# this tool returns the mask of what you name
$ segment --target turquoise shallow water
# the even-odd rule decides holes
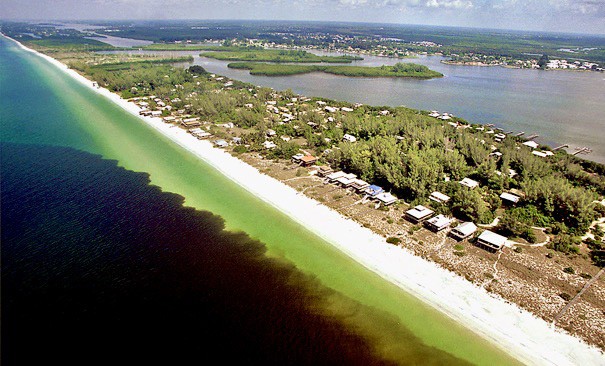
[[[184,336],[184,346],[168,349],[188,355],[203,351],[232,352],[235,358],[241,348],[248,361],[303,364],[338,363],[330,356],[339,354],[343,363],[378,363],[392,360],[404,364],[513,364],[514,360],[468,330],[366,270],[299,225],[245,191],[141,122],[60,72],[45,61],[19,49],[4,39],[0,39],[0,128],[2,138],[3,200],[15,209],[3,208],[3,288],[18,299],[2,312],[13,322],[14,338],[26,342],[26,335],[36,331],[51,338],[59,323],[71,324],[70,334],[89,334],[95,329],[118,333],[125,338],[139,336],[151,342],[149,333],[159,336],[148,349],[155,349],[162,340],[173,347]],[[160,318],[172,313],[178,322],[159,321],[159,332],[153,334],[143,319],[154,320],[152,314]],[[33,319],[31,310],[42,301],[54,304]],[[174,192],[183,197],[185,205],[205,212],[182,208],[183,200],[161,192]],[[147,310],[126,323],[122,322],[148,306]],[[21,343],[13,349],[25,349],[34,344]],[[233,349],[228,348],[229,336],[233,337]],[[222,221],[232,232],[222,231]],[[107,303],[114,307],[105,312]]]

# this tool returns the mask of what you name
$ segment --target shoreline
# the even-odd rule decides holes
[[[552,327],[546,322],[467,281],[463,278],[405,250],[386,243],[384,238],[333,210],[301,194],[284,184],[260,172],[251,166],[223,151],[212,147],[210,142],[198,140],[183,130],[166,124],[158,118],[142,117],[138,115],[139,108],[106,89],[94,87],[93,82],[56,60],[30,49],[15,41],[21,48],[39,55],[97,93],[106,97],[156,130],[210,165],[248,191],[307,228],[371,271],[420,299],[483,337],[514,357],[526,363],[575,364],[593,364],[603,361],[603,354],[595,347],[590,346],[579,339]],[[455,289],[456,292],[444,293],[443,289]]]

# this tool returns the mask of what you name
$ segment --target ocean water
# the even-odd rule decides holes
[[[2,223],[2,358],[3,364],[60,363],[207,363],[220,357],[221,363],[276,364],[515,364],[515,360],[472,332],[371,273],[305,229],[250,194],[104,98],[82,86],[45,61],[0,38],[0,108]]]

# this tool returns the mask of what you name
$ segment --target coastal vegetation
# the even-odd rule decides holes
[[[242,129],[241,136],[248,151],[257,151],[273,159],[288,158],[301,147],[322,157],[323,162],[358,175],[362,179],[379,184],[411,204],[426,203],[431,192],[439,191],[451,197],[447,204],[432,205],[437,212],[451,215],[460,219],[487,224],[498,216],[502,221],[495,229],[499,232],[531,242],[537,240],[532,227],[543,227],[558,239],[550,244],[554,250],[569,253],[578,252],[581,239],[593,220],[603,215],[601,205],[595,202],[605,194],[605,169],[603,165],[576,158],[558,150],[546,158],[535,156],[529,148],[518,145],[523,140],[510,136],[499,142],[486,133],[484,128],[454,117],[448,123],[431,117],[425,112],[400,107],[396,108],[357,106],[342,102],[326,101],[332,109],[328,112],[313,100],[302,102],[290,90],[277,94],[271,90],[233,80],[228,83],[197,68],[190,71],[168,65],[181,59],[172,59],[115,61],[109,57],[104,60],[95,59],[99,55],[89,52],[79,52],[80,59],[68,65],[126,98],[153,95],[170,103],[174,110],[218,124],[232,123]],[[523,198],[515,207],[504,206],[498,195],[511,190],[519,191]],[[68,43],[54,47],[54,58],[74,59]],[[276,149],[267,151],[262,145],[267,128],[275,131]],[[601,263],[603,247],[596,241],[587,247],[595,262]],[[377,68],[379,74],[415,68],[409,64],[398,64],[391,69]],[[325,66],[349,75],[368,70],[339,66]],[[457,182],[464,178],[470,178],[480,183],[477,189],[468,189]],[[287,68],[313,67],[326,65],[283,65],[257,64],[266,67]],[[345,133],[356,136],[356,143],[341,142]],[[280,109],[293,116],[287,122],[283,122]],[[297,141],[281,141],[278,136],[289,136]],[[253,67],[258,63],[242,63],[241,67]],[[217,128],[212,131],[219,136],[224,133]],[[157,108],[155,101],[150,101],[150,108]],[[97,62],[86,62],[87,57]]]
[[[218,51],[201,53],[200,56],[227,61],[249,61],[264,62],[287,63],[350,63],[356,60],[362,60],[362,58],[357,56],[319,56],[309,52],[301,50],[281,50],[267,49],[245,48],[241,48],[237,51],[224,51],[219,48]]]
[[[187,40],[194,42],[201,42],[211,40],[254,40],[271,45],[325,49],[398,57],[416,53],[469,56],[477,55],[512,60],[524,60],[537,59],[543,54],[547,54],[552,58],[565,58],[582,60],[605,64],[605,39],[598,35],[577,35],[503,30],[399,25],[314,22],[275,22],[215,20],[217,21],[182,21],[177,24],[170,22],[150,23],[116,22],[107,23],[107,29],[98,31],[113,35],[166,43]]]
[[[602,207],[594,201],[605,194],[605,178],[600,164],[584,162],[560,150],[547,159],[535,156],[528,147],[518,148],[519,139],[511,137],[497,143],[476,125],[454,118],[455,127],[430,117],[426,113],[402,107],[394,108],[359,106],[349,113],[341,112],[327,113],[312,101],[286,106],[296,96],[287,90],[279,99],[272,90],[236,81],[226,88],[224,83],[196,68],[191,71],[166,65],[147,63],[128,63],[127,67],[71,65],[103,85],[127,98],[153,94],[162,100],[172,100],[173,109],[182,109],[189,115],[212,121],[217,124],[232,123],[242,128],[242,137],[247,146],[246,151],[258,151],[272,159],[289,158],[302,147],[322,156],[324,161],[334,167],[356,174],[362,179],[381,185],[411,204],[427,204],[430,193],[437,190],[451,197],[449,204],[431,204],[437,212],[454,216],[462,220],[487,224],[500,215],[502,221],[496,229],[504,234],[523,238],[530,242],[535,241],[534,226],[545,227],[559,238],[551,244],[553,249],[567,253],[577,253],[581,235],[586,231],[593,220],[601,216]],[[289,109],[297,118],[284,124],[278,114],[268,112],[264,105],[273,99],[278,99],[277,106]],[[498,195],[511,189],[523,192],[524,199],[515,207],[505,207]],[[275,140],[277,147],[271,150],[263,148],[266,129],[273,129],[277,136],[291,136],[299,142]],[[479,182],[480,187],[470,190],[457,182],[467,177]],[[341,142],[344,134],[355,135],[356,143]],[[351,106],[347,103],[328,101],[335,108]],[[500,157],[492,155],[493,150],[502,153]],[[601,246],[592,245],[596,251],[602,250]]]
[[[250,73],[254,75],[277,76],[293,75],[314,72],[323,72],[338,75],[353,77],[398,77],[429,78],[442,77],[442,74],[432,70],[425,66],[411,63],[398,63],[392,66],[369,67],[365,66],[337,66],[315,65],[302,65],[276,64],[245,62],[240,62],[236,63],[228,63],[229,68],[250,70]]]
[[[598,266],[605,266],[605,250],[602,231],[597,225],[589,229],[596,219],[605,217],[605,206],[601,203],[605,192],[605,166],[575,157],[561,150],[554,151],[545,145],[538,149],[553,154],[543,157],[534,155],[532,149],[522,145],[523,139],[509,135],[504,139],[496,139],[494,135],[499,131],[489,126],[475,125],[454,116],[447,121],[430,117],[428,112],[409,109],[361,105],[298,95],[289,90],[279,92],[207,73],[200,65],[185,69],[168,64],[124,61],[124,68],[106,60],[100,61],[95,53],[80,51],[78,60],[83,62],[69,65],[105,87],[125,97],[145,101],[150,109],[181,118],[199,118],[205,130],[222,139],[242,138],[231,150],[244,160],[260,157],[260,170],[268,174],[272,165],[286,172],[284,160],[301,151],[317,156],[320,164],[350,172],[397,195],[401,200],[394,205],[376,210],[373,203],[360,205],[394,229],[385,233],[390,243],[407,248],[417,246],[416,254],[436,257],[437,248],[431,242],[435,237],[420,225],[409,226],[402,220],[403,206],[419,204],[429,206],[437,212],[488,225],[492,230],[508,236],[520,245],[513,250],[505,249],[502,258],[485,252],[465,243],[444,246],[455,260],[444,267],[460,273],[459,269],[466,264],[485,274],[478,283],[472,276],[466,278],[497,293],[544,318],[552,317],[552,303],[571,300],[572,296],[560,297],[556,294],[576,293],[574,288],[589,276],[597,274],[589,260]],[[315,199],[326,204],[337,202],[332,208],[349,207],[351,197],[343,188]],[[525,279],[534,276],[542,284],[539,301],[535,300]],[[434,189],[452,197],[448,203],[437,203],[427,199]],[[522,198],[517,204],[505,204],[499,195],[505,192],[514,192]],[[532,301],[543,302],[545,292],[551,307],[545,312],[531,307]],[[74,53],[64,53],[61,46],[54,49],[53,57],[64,60],[74,57]],[[297,178],[291,182],[308,182],[310,177],[288,165]],[[463,177],[476,180],[480,185],[473,189],[458,184]],[[380,233],[380,221],[358,220],[365,226]],[[541,242],[546,235],[550,240],[542,247],[527,247],[526,243]],[[497,263],[497,277],[484,269]],[[357,137],[355,142],[342,141],[345,133]],[[339,211],[355,219],[354,208]],[[275,142],[276,147],[268,150],[263,144],[267,141]],[[519,297],[507,297],[517,288]],[[556,271],[556,279],[543,280]],[[560,285],[560,275],[564,276],[565,284]],[[511,279],[510,272],[521,275]],[[548,298],[550,292],[558,299]]]

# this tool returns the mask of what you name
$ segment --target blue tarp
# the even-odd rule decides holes
[[[372,196],[375,196],[379,194],[384,191],[383,188],[380,187],[375,185],[370,185],[367,190],[366,192]]]

